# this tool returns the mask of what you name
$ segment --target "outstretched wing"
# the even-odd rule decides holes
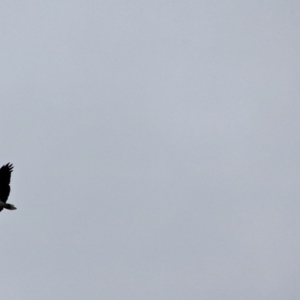
[[[10,185],[11,174],[13,170],[13,165],[9,163],[0,168],[0,201],[5,202],[6,202],[10,193]]]

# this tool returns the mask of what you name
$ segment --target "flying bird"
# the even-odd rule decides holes
[[[10,184],[11,174],[13,170],[13,166],[11,163],[7,163],[9,164],[3,165],[0,169],[0,211],[4,210],[2,209],[4,208],[10,210],[14,210],[17,208],[12,204],[6,203],[10,193]]]

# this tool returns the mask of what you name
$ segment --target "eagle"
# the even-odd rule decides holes
[[[11,174],[13,170],[13,166],[11,163],[7,163],[9,164],[3,165],[0,169],[0,211],[4,210],[2,209],[4,208],[10,210],[14,210],[17,208],[12,204],[6,203],[10,193],[10,184]]]

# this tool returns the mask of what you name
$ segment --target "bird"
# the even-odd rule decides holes
[[[0,169],[0,213],[3,209],[4,208],[10,210],[14,210],[17,208],[12,204],[6,203],[10,193],[10,184],[11,174],[13,170],[13,164],[9,163],[5,165],[3,165]]]

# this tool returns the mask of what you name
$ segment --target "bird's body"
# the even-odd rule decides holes
[[[14,205],[7,203],[6,202],[9,196],[10,192],[10,184],[11,174],[13,170],[13,165],[9,163],[0,168],[0,211],[4,210],[3,209],[3,208],[11,210],[15,210],[16,208]]]

